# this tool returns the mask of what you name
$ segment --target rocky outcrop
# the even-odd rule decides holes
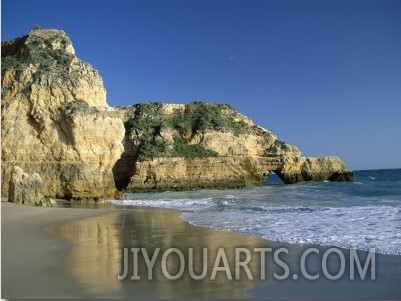
[[[9,184],[9,201],[19,204],[27,204],[34,205],[39,203],[43,201],[45,196],[46,191],[46,187],[38,173],[35,173],[30,176],[26,173],[18,166],[14,166],[12,170],[11,176]]]
[[[289,184],[304,181],[320,181],[324,180],[335,181],[353,181],[353,173],[347,169],[343,162],[338,157],[332,156],[326,156],[318,158],[302,157],[297,163],[291,162],[286,162],[280,170],[275,170],[284,183]]]
[[[210,187],[241,187],[249,185],[263,185],[271,171],[275,171],[285,183],[295,183],[301,181],[326,180],[341,181],[352,180],[353,175],[337,157],[303,158],[299,149],[279,140],[273,133],[256,125],[247,117],[241,114],[231,106],[200,102],[181,104],[150,103],[118,108],[110,108],[106,102],[106,92],[101,78],[96,70],[76,57],[71,41],[63,31],[46,29],[34,29],[26,36],[2,43],[2,171],[2,195],[7,196],[12,189],[9,183],[14,166],[18,166],[30,174],[38,172],[46,188],[45,196],[72,199],[100,199],[115,196],[117,189],[126,191],[205,188]]]
[[[158,103],[140,104],[130,107],[118,108],[124,119],[126,130],[124,145],[125,151],[113,170],[117,187],[126,191],[135,191],[221,187],[241,187],[251,185],[264,185],[270,172],[274,171],[287,184],[303,181],[327,180],[344,181],[353,180],[353,175],[338,157],[304,158],[299,149],[279,140],[271,132],[256,125],[229,105],[196,102],[189,104],[168,104]]]
[[[124,136],[124,127],[119,115],[106,104],[106,92],[98,72],[75,56],[73,46],[64,31],[36,29],[31,31],[28,35],[2,44],[2,195],[7,195],[9,190],[8,184],[13,166],[17,165],[29,173],[39,173],[47,189],[46,194],[51,197],[80,199],[87,198],[98,199],[113,196],[116,191],[113,178],[112,167],[119,158],[123,150],[121,142]]]
[[[251,157],[240,157],[236,158],[230,157],[214,157],[198,159],[189,159],[176,157],[174,158],[160,158],[137,162],[135,174],[131,177],[129,183],[126,188],[127,191],[133,191],[140,190],[144,191],[153,189],[162,190],[167,190],[207,188],[235,188],[253,185],[261,185],[267,180],[267,174],[264,172],[262,159]]]

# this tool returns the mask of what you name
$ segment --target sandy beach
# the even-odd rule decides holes
[[[43,230],[49,225],[108,213],[101,210],[89,209],[85,210],[77,209],[53,208],[43,208],[20,205],[1,201],[2,239],[2,298],[81,298],[85,296],[77,290],[76,284],[62,274],[61,267],[63,263],[63,253],[72,246],[65,240],[50,235]]]
[[[155,268],[153,281],[118,280],[117,276],[121,273],[121,258],[124,247],[129,247],[133,244],[139,247],[166,249],[173,246],[183,250],[201,245],[213,250],[223,246],[229,250],[234,250],[234,246],[259,246],[263,241],[256,238],[191,226],[180,219],[178,211],[147,208],[127,211],[104,209],[52,208],[26,207],[2,201],[2,298],[103,298],[162,297],[195,297],[200,295],[211,296],[244,297],[245,290],[254,284],[250,281],[229,281],[218,274],[214,282],[203,281],[194,283],[188,276],[173,282],[161,276],[161,270]],[[233,264],[233,254],[227,254],[229,262]],[[213,265],[215,257],[211,256],[209,265]],[[139,234],[132,238],[132,229]],[[140,271],[145,267],[142,261]]]
[[[266,257],[266,279],[261,280],[261,261],[252,250],[271,247],[273,251],[285,246],[290,253],[279,255],[289,267],[291,277],[295,273],[300,274],[299,267],[300,257],[306,246],[277,244],[258,238],[193,226],[180,219],[180,211],[140,207],[125,209],[36,208],[2,202],[2,298],[85,298],[111,299],[116,298],[130,299],[157,298],[247,298],[356,299],[396,299],[401,296],[399,287],[401,256],[376,255],[376,280],[348,280],[349,268],[345,268],[344,277],[335,281],[322,278],[314,281],[290,277],[282,282],[273,277],[273,271],[282,276],[284,269],[273,262],[273,255]],[[123,280],[117,279],[123,270],[123,248],[146,248],[150,258],[156,248],[161,248],[152,270],[152,280],[148,280],[149,273],[142,252],[137,259],[137,273],[141,280],[132,280],[134,261],[132,254],[128,260],[128,276]],[[167,279],[161,268],[162,254],[171,247],[182,251],[186,264],[183,276],[176,280]],[[255,279],[249,280],[244,269],[240,269],[239,280],[235,280],[235,249],[240,247],[251,250],[253,259],[248,263],[249,270]],[[207,273],[201,281],[190,278],[188,271],[188,248],[194,249],[194,270],[199,276],[202,266],[202,248],[208,248]],[[211,276],[218,248],[224,248],[233,279],[228,279],[226,272],[220,270],[214,280]],[[167,261],[167,270],[172,275],[179,273],[180,263],[178,254],[170,254]],[[316,254],[306,263],[309,274],[322,273],[318,267],[322,258]],[[338,260],[333,256],[328,259],[329,270],[335,275],[338,270]],[[328,248],[319,248],[321,255]]]

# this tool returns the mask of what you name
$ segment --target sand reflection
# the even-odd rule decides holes
[[[98,296],[104,298],[162,297],[229,298],[235,298],[246,297],[246,290],[253,287],[254,281],[248,280],[245,270],[241,269],[240,280],[235,280],[235,248],[240,247],[251,249],[259,247],[266,247],[265,242],[257,238],[242,236],[227,232],[220,232],[209,229],[194,227],[181,220],[177,211],[148,208],[137,208],[125,210],[113,211],[109,214],[66,223],[54,226],[48,229],[52,233],[70,241],[73,245],[67,253],[66,273],[74,279],[88,296]],[[123,269],[123,248],[145,248],[151,256],[156,248],[161,248],[153,269],[153,280],[147,280],[148,272],[142,253],[138,257],[138,274],[141,280],[131,280],[132,270],[132,254],[129,258],[129,276],[124,280],[118,280],[117,276],[121,274]],[[185,268],[183,276],[176,280],[169,280],[163,275],[161,267],[161,258],[164,251],[170,248],[177,248],[183,252],[185,260]],[[215,280],[210,279],[217,252],[222,246],[225,250],[234,280],[228,280],[225,272],[218,272]],[[190,276],[188,270],[188,248],[194,248],[194,273],[201,274],[203,265],[203,248],[208,248],[208,255],[207,260],[208,270],[204,280],[193,280]],[[178,256],[172,254],[168,257],[167,268],[171,275],[177,274],[180,265]],[[260,256],[253,255],[252,259],[248,266],[252,274],[256,278],[260,277]]]
[[[61,237],[72,243],[72,247],[66,252],[67,262],[63,270],[77,282],[82,288],[85,294],[92,295],[118,296],[122,284],[115,280],[115,274],[120,271],[121,254],[119,237],[120,237],[118,226],[120,213],[115,213],[78,220],[49,227],[47,231]]]

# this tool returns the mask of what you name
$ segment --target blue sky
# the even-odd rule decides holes
[[[149,0],[143,1],[121,0],[108,1],[100,0],[2,0],[2,41],[26,34],[35,24],[43,28],[63,29],[71,38],[78,57],[90,63],[100,72],[108,92],[107,97],[110,106],[128,105],[140,102],[157,101],[184,103],[199,100],[230,104],[262,126],[271,130],[281,139],[300,148],[305,156],[339,155],[351,169],[401,168],[401,0],[314,0]]]

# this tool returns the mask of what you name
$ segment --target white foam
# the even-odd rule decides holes
[[[313,206],[309,205],[299,206],[278,205],[274,203],[236,199],[234,195],[227,195],[220,199],[206,198],[186,199],[166,199],[110,201],[116,205],[162,207],[184,210],[181,216],[184,220],[198,226],[210,227],[219,230],[227,230],[242,234],[258,236],[273,241],[303,244],[314,244],[326,246],[335,246],[345,248],[356,248],[362,250],[376,249],[377,253],[401,255],[401,208],[388,205],[388,203],[381,205],[357,206]]]
[[[309,208],[301,208],[277,207],[269,208],[265,211],[245,212],[227,212],[183,213],[182,218],[196,225],[211,227],[220,230],[228,230],[239,233],[259,236],[269,240],[283,242],[303,244],[316,244],[326,246],[335,246],[345,248],[356,248],[362,250],[368,250],[374,247],[378,253],[401,255],[401,216],[400,209],[388,206],[372,206],[370,207],[357,207],[323,208],[319,207]]]
[[[213,199],[209,198],[203,199],[168,199],[146,200],[110,200],[109,202],[116,205],[135,206],[157,207],[164,208],[168,208],[182,210],[197,210],[197,211],[208,208],[213,206]]]

